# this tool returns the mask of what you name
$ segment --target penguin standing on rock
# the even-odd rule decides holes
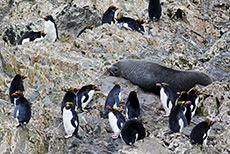
[[[17,73],[11,82],[11,84],[9,90],[9,95],[11,103],[14,104],[15,97],[11,95],[17,91],[21,91],[22,92],[26,90],[24,90],[23,81],[24,79],[28,77],[26,76],[24,76],[18,73],[18,75]]]
[[[27,32],[18,40],[18,44],[20,45],[25,44],[25,43],[34,41],[35,42],[43,40],[44,38],[47,34],[47,33],[42,32],[44,31],[40,31],[36,32],[32,31],[31,32]]]
[[[148,9],[149,17],[151,20],[155,21],[159,20],[161,16],[162,10],[160,2],[160,0],[150,0],[149,3]]]
[[[74,87],[73,87],[69,89],[66,93],[63,98],[63,100],[61,104],[61,111],[63,114],[63,109],[66,105],[66,102],[70,102],[74,103],[70,106],[75,110],[76,104],[76,95],[79,90],[80,89],[78,89]]]
[[[76,112],[73,107],[74,103],[72,102],[66,102],[64,107],[63,108],[63,114],[62,112],[63,118],[63,123],[65,131],[67,135],[64,137],[67,138],[72,137],[72,135],[76,135],[74,136],[80,139],[82,138],[78,135],[79,121],[78,116]]]
[[[115,23],[114,17],[115,15],[116,10],[120,9],[118,8],[117,8],[113,5],[111,5],[106,11],[103,15],[102,20],[102,24],[106,23],[111,24],[112,22]]]
[[[182,132],[183,128],[187,126],[188,124],[187,120],[183,112],[184,105],[186,105],[192,102],[190,101],[186,101],[188,102],[183,101],[179,101],[177,105],[174,107],[169,116],[169,125],[170,131],[164,135],[169,135],[175,132]]]
[[[17,118],[18,122],[18,125],[16,127],[22,126],[23,130],[27,129],[26,128],[26,126],[29,122],[31,118],[31,108],[29,103],[27,99],[23,96],[23,92],[21,91],[16,91],[16,92],[11,94],[14,98],[15,96],[16,101],[16,105],[14,111],[14,118]]]
[[[137,97],[137,93],[135,91],[131,91],[129,94],[128,99],[126,105],[126,118],[129,119],[133,119],[133,118],[137,119],[139,117],[140,113],[140,106],[139,101]]]
[[[85,32],[86,29],[88,29],[92,30],[95,26],[96,25],[90,25],[92,26],[88,25],[86,26],[81,30],[77,36],[78,37],[84,32]]]
[[[143,125],[139,120],[135,119],[131,119],[131,120],[126,121],[121,130],[121,131],[120,135],[123,142],[128,145],[133,147],[133,146],[137,139],[138,140],[144,139],[145,135],[145,129]]]
[[[125,118],[124,117],[115,107],[111,108],[111,107],[107,105],[106,107],[109,109],[109,115],[108,113],[109,121],[110,125],[114,133],[114,135],[112,135],[113,140],[114,139],[118,138],[119,134],[120,136],[121,129],[125,122]]]
[[[46,15],[46,16],[42,18],[45,20],[44,27],[44,32],[48,34],[46,36],[45,38],[52,42],[55,42],[58,38],[58,32],[56,24],[52,16],[53,15]]]
[[[100,91],[101,90],[94,85],[92,84],[84,86],[78,91],[77,95],[78,101],[78,107],[81,111],[82,109],[84,110],[89,102],[91,101],[93,96],[96,91]]]
[[[191,105],[191,116],[192,118],[195,114],[195,110],[196,111],[199,99],[199,95],[202,95],[203,93],[203,92],[196,90],[198,89],[193,88],[193,89],[189,91],[189,99],[191,102],[190,107]]]
[[[161,83],[157,83],[156,86],[159,86],[161,88],[160,91],[160,99],[164,109],[166,112],[165,116],[169,116],[173,107],[175,106],[175,100],[174,95],[173,95],[171,90],[170,89],[168,84],[163,82]]]
[[[109,106],[112,108],[114,107],[117,108],[118,108],[120,103],[120,99],[119,96],[120,98],[120,93],[121,89],[120,85],[116,84],[109,93],[106,99],[105,107],[104,108],[104,112],[102,116],[104,118],[109,112],[110,110],[106,107]]]
[[[120,30],[123,26],[124,27],[128,29],[137,31],[141,33],[142,33],[139,23],[135,20],[129,17],[125,17],[119,16],[118,18],[114,18],[118,21],[119,25],[118,29],[119,28]]]
[[[215,123],[218,121],[216,121],[215,121],[208,120],[201,122],[194,127],[191,132],[190,136],[190,140],[192,144],[198,144],[202,145],[204,143],[206,146],[207,144],[207,140],[210,130],[211,126]]]

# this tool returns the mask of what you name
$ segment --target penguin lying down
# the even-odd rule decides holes
[[[44,31],[40,31],[36,32],[32,31],[30,32],[26,32],[18,41],[18,45],[22,45],[28,42],[33,42],[31,41],[35,42],[43,40],[47,34],[47,33],[42,32]]]

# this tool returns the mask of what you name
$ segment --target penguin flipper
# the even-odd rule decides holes
[[[123,25],[123,23],[120,23],[118,26],[119,29],[121,29]]]
[[[119,98],[119,95],[118,95],[116,96],[115,97],[115,102],[117,105],[118,108],[120,104]]]
[[[84,97],[85,95],[85,97],[83,101],[83,103],[88,102],[86,101],[90,98],[89,97],[88,93],[85,93]]]
[[[14,103],[14,96],[10,96],[10,100],[13,105]]]
[[[73,113],[73,118],[71,120],[71,124],[76,128],[78,128],[79,123],[77,122],[79,122],[77,114],[75,110],[71,113]]]

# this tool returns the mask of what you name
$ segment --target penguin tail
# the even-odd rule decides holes
[[[77,130],[75,130],[74,134],[76,138],[81,139],[82,139],[82,137],[78,135]]]
[[[171,129],[170,131],[164,134],[166,136],[170,135],[174,133]]]

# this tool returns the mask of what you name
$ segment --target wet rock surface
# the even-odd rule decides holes
[[[103,0],[97,1],[88,0],[84,1],[75,0],[71,1],[57,0],[53,1],[37,0],[32,1],[14,0],[9,13],[3,10],[8,10],[10,1],[4,1],[0,8],[0,21],[2,20],[0,28],[0,79],[0,153],[53,153],[57,154],[70,153],[118,153],[122,154],[137,153],[230,153],[229,145],[230,117],[229,53],[230,45],[229,39],[230,31],[229,11],[230,5],[226,0],[210,1],[183,1],[161,0],[163,13],[159,22],[149,22],[147,12],[148,4],[147,0],[133,1],[107,1]],[[158,96],[145,92],[125,79],[111,76],[106,72],[107,68],[117,61],[124,59],[139,59],[148,60],[171,68],[183,70],[195,70],[205,72],[213,78],[214,82],[206,87],[199,86],[195,87],[203,91],[204,95],[200,96],[200,103],[196,114],[193,120],[198,123],[208,118],[219,121],[212,126],[208,141],[208,145],[203,147],[191,145],[188,136],[196,124],[192,123],[184,129],[183,133],[176,133],[169,136],[163,134],[169,131],[168,118],[163,116],[164,112]],[[142,109],[140,119],[143,123],[148,136],[143,140],[136,142],[133,148],[126,146],[120,139],[114,140],[110,137],[113,133],[108,120],[101,118],[107,94],[116,83],[121,84],[121,103],[119,110],[125,115],[125,103],[130,91],[137,91],[140,104]],[[90,109],[86,112],[79,113],[79,135],[83,136],[81,140],[73,137],[68,139],[64,138],[65,132],[63,127],[61,111],[61,102],[67,88],[74,86],[79,87],[93,83],[102,90],[95,94],[92,101],[88,104]],[[9,102],[8,91],[10,83],[16,72],[29,76],[24,80],[25,96],[30,102],[32,110],[32,118],[25,131],[15,127],[17,123],[13,116],[14,106]],[[48,14],[52,14],[57,22],[59,30],[59,39],[53,43],[45,41],[28,43],[20,46],[15,44],[23,33],[29,30],[43,30],[43,21],[42,17]],[[119,29],[117,24],[110,25],[106,24],[100,26],[100,19],[107,8],[112,4],[119,8],[117,14],[148,20],[144,26],[146,31],[143,35],[137,32],[124,29]],[[92,30],[87,30],[77,39],[77,32],[87,24],[94,24],[98,26]],[[69,27],[66,21],[67,17],[73,24]]]

